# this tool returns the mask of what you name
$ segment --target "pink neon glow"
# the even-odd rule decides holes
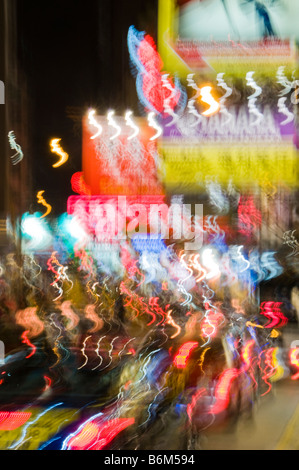
[[[298,368],[298,372],[297,372],[291,376],[292,381],[293,380],[295,380],[299,379],[299,348],[292,348],[290,351],[290,361],[291,365],[295,366]]]
[[[233,368],[234,369],[228,369],[223,372],[220,377],[216,386],[215,395],[216,401],[213,405],[211,409],[211,414],[217,414],[224,411],[228,406],[230,397],[229,394],[231,385],[234,379],[238,376],[239,372],[237,369]]]
[[[101,450],[105,448],[118,434],[129,426],[135,423],[135,418],[117,418],[112,420],[111,420],[102,425],[96,424],[98,423],[92,421],[86,424],[80,432],[75,436],[71,439],[68,445],[69,450]]]
[[[198,342],[185,342],[180,348],[178,352],[174,358],[174,365],[178,368],[185,368],[187,364],[187,361],[190,355],[192,350],[196,348],[198,346]]]
[[[251,236],[254,230],[255,230],[261,225],[262,219],[261,213],[256,207],[252,196],[241,196],[238,209],[239,227],[239,231],[246,236]]]
[[[223,314],[220,312],[214,311],[210,309],[202,321],[201,326],[201,330],[203,337],[210,337],[212,338],[216,336],[218,332],[219,326],[222,322],[223,322],[224,318]]]
[[[178,103],[180,96],[180,91],[176,89],[171,79],[167,79],[169,87],[163,87],[162,76],[161,70],[163,66],[160,56],[156,49],[156,46],[153,39],[147,34],[140,43],[138,51],[138,55],[141,62],[147,71],[143,75],[143,80],[142,89],[145,97],[154,107],[158,113],[162,113],[164,109],[164,103],[168,98],[170,108],[173,110]]]
[[[264,381],[268,386],[268,390],[261,395],[262,396],[263,396],[270,392],[272,386],[268,381],[269,378],[273,376],[275,372],[275,368],[273,364],[273,356],[275,352],[275,348],[268,348],[270,349],[263,350],[260,354],[259,358],[260,360],[260,365],[261,363],[261,357],[264,353],[265,359],[265,368],[262,370],[263,374],[262,378]]]
[[[262,302],[261,307],[260,305],[261,311],[260,313],[269,319],[269,323],[265,325],[265,328],[270,328],[281,327],[285,325],[288,321],[288,320],[283,314],[280,308],[282,304],[282,302],[275,302],[269,301],[271,302]]]

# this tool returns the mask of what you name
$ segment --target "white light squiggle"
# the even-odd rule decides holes
[[[284,97],[280,97],[278,101],[278,111],[286,116],[286,119],[279,124],[281,125],[285,125],[294,120],[294,114],[291,112],[289,110],[285,104],[285,101],[288,99]]]
[[[111,137],[110,136],[110,140],[113,140],[117,138],[121,133],[121,128],[116,122],[113,117],[114,117],[115,112],[112,110],[113,111],[109,111],[107,117],[108,121],[108,125],[109,125],[115,129],[116,129],[116,133]]]
[[[10,131],[8,135],[9,143],[12,150],[16,150],[16,153],[12,156],[11,157],[13,165],[16,165],[23,159],[24,155],[20,145],[16,143],[16,139],[14,133],[14,131]]]
[[[188,101],[187,107],[189,111],[189,113],[195,116],[196,120],[192,125],[191,123],[191,127],[194,127],[200,123],[203,119],[203,117],[198,112],[195,106],[196,100],[199,99],[200,93],[201,91],[199,87],[198,87],[193,79],[194,74],[189,74],[187,77],[187,85],[193,89],[195,90],[195,94]]]
[[[86,345],[87,340],[90,338],[91,338],[91,336],[87,336],[89,337],[86,337],[83,343],[83,348],[81,350],[82,354],[85,358],[85,362],[78,368],[78,370],[82,369],[87,363],[88,361],[88,357],[85,353]]]
[[[154,129],[158,132],[148,140],[152,141],[158,139],[162,134],[162,127],[160,127],[157,123],[155,119],[156,114],[154,112],[150,112],[148,115],[148,122],[150,127],[154,128]]]
[[[125,117],[126,125],[134,130],[133,134],[127,138],[130,140],[134,139],[138,135],[140,131],[138,127],[134,122],[131,117],[133,113],[132,111],[127,111],[125,115]]]
[[[101,366],[103,362],[103,358],[99,353],[99,349],[101,341],[106,337],[106,335],[102,337],[101,337],[98,342],[97,345],[96,353],[99,358],[100,358],[100,362],[97,366],[92,369],[93,370],[94,370]]]
[[[226,99],[231,95],[233,90],[229,87],[223,79],[224,73],[218,73],[217,78],[218,86],[224,89],[226,92],[220,99],[220,112],[221,114],[225,114],[227,116],[227,120],[222,122],[222,126],[226,125],[230,122],[232,118],[232,114],[228,112],[228,111],[224,103],[225,103]]]
[[[98,129],[97,133],[93,135],[90,139],[95,139],[101,135],[103,130],[102,126],[98,123],[94,117],[96,112],[95,110],[91,110],[88,115],[89,122],[90,124]]]
[[[171,91],[171,93],[168,98],[167,97],[164,101],[164,112],[172,117],[172,121],[165,125],[168,127],[172,125],[178,120],[179,116],[178,114],[174,113],[174,112],[170,105],[171,100],[174,98],[177,92],[175,87],[172,87],[168,80],[169,74],[163,74],[162,79],[162,86],[170,91]]]
[[[262,91],[262,88],[257,85],[253,78],[254,71],[251,71],[246,74],[247,86],[249,86],[255,90],[253,94],[248,97],[248,101],[249,113],[253,114],[258,118],[252,123],[251,124],[252,126],[256,126],[260,124],[264,117],[262,113],[260,113],[255,104],[257,100],[257,97],[261,95]]]
[[[284,90],[281,90],[278,96],[283,96],[287,94],[291,91],[292,85],[290,81],[287,78],[284,73],[285,66],[280,66],[278,69],[276,76],[277,78],[277,83],[282,84],[280,85],[284,86]]]

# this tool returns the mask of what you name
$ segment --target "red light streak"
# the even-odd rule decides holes
[[[260,305],[261,311],[260,313],[270,320],[270,322],[264,327],[266,328],[283,327],[288,321],[289,320],[285,317],[280,309],[282,302],[275,302],[269,301],[271,302],[262,302],[261,307]]]
[[[198,342],[185,342],[180,348],[178,352],[174,358],[174,365],[178,368],[185,368],[187,364],[187,359],[188,359],[190,355],[192,350],[198,346]]]
[[[11,431],[17,429],[25,424],[31,416],[33,414],[30,412],[0,412],[0,431]]]
[[[192,420],[192,417],[194,409],[199,398],[201,396],[205,393],[205,389],[203,388],[201,388],[192,396],[191,403],[187,405],[187,414],[191,423]]]
[[[49,376],[44,376],[45,382],[46,380],[46,385],[43,391],[45,392],[46,391],[51,387],[52,382],[51,378],[47,377]]]
[[[84,180],[84,177],[83,172],[77,172],[72,176],[71,181],[71,183],[72,191],[78,194],[83,195],[91,195],[91,191],[89,187]]]
[[[261,365],[261,357],[264,352],[265,358],[265,365],[266,365],[263,371],[264,375],[261,377],[268,386],[269,387],[267,391],[262,394],[261,396],[263,396],[270,392],[272,386],[268,381],[269,378],[273,376],[275,372],[275,368],[273,365],[273,356],[275,353],[275,348],[270,348],[261,352],[259,357],[260,361],[259,361]]]
[[[71,450],[101,450],[105,448],[118,434],[129,426],[135,423],[135,418],[117,418],[112,420],[108,421],[102,426],[92,421],[86,424],[76,437],[75,435],[69,442],[68,447]]]
[[[229,394],[231,385],[233,380],[238,376],[239,372],[238,370],[233,368],[234,369],[228,369],[223,372],[220,377],[216,386],[215,394],[216,400],[215,404],[212,406],[211,413],[213,414],[217,414],[227,409],[229,402],[230,398]]]
[[[26,332],[25,330],[21,336],[21,337],[23,341],[22,342],[32,348],[32,352],[27,356],[26,355],[26,359],[27,359],[34,355],[36,351],[36,347],[30,342],[27,336],[29,332],[28,329]]]

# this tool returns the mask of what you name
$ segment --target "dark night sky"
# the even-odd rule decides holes
[[[53,205],[56,214],[66,210],[67,197],[72,194],[70,180],[73,173],[81,170],[81,118],[88,107],[95,107],[99,112],[105,114],[110,107],[123,114],[125,109],[130,108],[137,114],[138,106],[134,79],[131,75],[126,39],[129,26],[134,24],[138,30],[145,30],[156,39],[157,13],[157,0],[55,0],[40,2],[33,0],[17,0],[17,15],[18,63],[25,73],[29,97],[29,141],[31,154],[33,182],[32,201],[37,211],[35,192],[44,188],[49,203]],[[51,167],[58,159],[49,150],[49,140],[54,137],[60,137],[62,147],[70,156],[68,162],[57,170]]]

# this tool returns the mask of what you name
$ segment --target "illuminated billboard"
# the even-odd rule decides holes
[[[273,74],[279,66],[286,66],[288,71],[293,71],[297,56],[295,43],[299,36],[296,20],[299,13],[299,3],[291,0],[265,0],[261,1],[249,0],[159,0],[159,50],[166,68],[171,72],[175,71],[182,77],[191,72],[200,72],[204,73],[217,72],[231,73],[235,75],[242,74],[252,68],[257,72],[265,72]]]

